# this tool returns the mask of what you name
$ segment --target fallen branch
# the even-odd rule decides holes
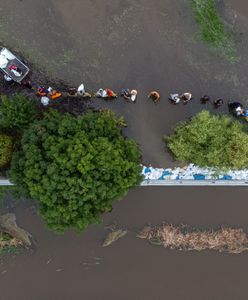
[[[21,228],[17,226],[16,222],[16,218],[14,214],[10,213],[7,213],[7,214],[0,216],[0,231],[8,234],[12,237],[21,242],[23,246],[27,246],[27,247],[31,246],[32,242],[31,240],[31,236],[28,232]]]
[[[119,229],[119,230],[112,231],[112,232],[108,234],[102,245],[104,247],[111,245],[113,243],[122,237],[127,234],[127,230],[123,230]]]

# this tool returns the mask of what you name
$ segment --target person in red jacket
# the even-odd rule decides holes
[[[107,94],[108,99],[109,98],[113,98],[117,97],[117,94],[112,91],[111,89],[107,88],[105,90]]]

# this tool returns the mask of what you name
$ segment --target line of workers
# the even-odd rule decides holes
[[[118,97],[118,94],[112,90],[108,88],[100,88],[97,92],[92,94],[86,91],[84,84],[80,84],[77,88],[70,88],[65,92],[61,92],[51,87],[46,88],[41,86],[34,87],[29,79],[25,79],[21,82],[21,86],[34,90],[37,95],[41,98],[41,103],[45,106],[49,104],[50,100],[55,100],[63,96],[76,97],[82,97],[86,99],[89,99],[93,97],[108,99],[113,99]],[[244,117],[248,123],[248,110],[245,109],[241,103],[237,102],[228,102],[229,112],[238,117]],[[180,95],[179,93],[170,94],[168,98],[172,104],[176,105],[180,103],[187,104],[193,97],[191,92],[186,92]],[[120,94],[126,101],[135,102],[138,94],[138,91],[135,89],[127,89],[122,89]],[[152,91],[148,94],[148,98],[152,100],[154,103],[158,103],[160,100],[160,95],[158,91]],[[214,108],[218,108],[224,104],[224,99],[218,98],[213,101]],[[205,104],[212,101],[208,95],[203,95],[200,99],[201,103]],[[4,80],[7,85],[13,84],[13,81],[6,75],[4,75]]]

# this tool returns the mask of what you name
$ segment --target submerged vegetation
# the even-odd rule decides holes
[[[1,254],[10,253],[14,253],[18,252],[18,248],[24,245],[23,244],[17,238],[13,237],[6,233],[2,232],[0,232],[0,256]]]
[[[248,167],[248,135],[244,128],[244,125],[238,121],[224,115],[213,115],[206,111],[202,111],[194,117],[188,122],[183,122],[175,129],[175,133],[170,136],[164,138],[169,149],[174,155],[176,159],[185,163],[193,163],[201,167],[211,167],[219,169],[244,169]]]
[[[16,219],[15,215],[11,213],[6,213],[8,214],[1,215],[0,218],[0,254],[10,253],[15,254],[20,252],[22,248],[29,248],[32,244],[31,236],[28,232],[21,228],[16,224]]]
[[[231,33],[226,29],[224,24],[220,17],[219,17],[217,9],[216,0],[189,0],[191,1],[196,21],[200,27],[202,39],[209,44],[212,48],[216,50],[221,54],[227,59],[231,61],[236,61],[237,59],[235,52],[235,44]]]
[[[167,224],[162,225],[154,228],[150,227],[145,227],[138,235],[139,238],[145,239],[149,240],[152,244],[161,245],[167,248],[171,249],[175,249],[188,251],[193,250],[199,251],[208,250],[216,250],[220,252],[225,252],[237,254],[248,250],[248,239],[246,233],[242,229],[222,228],[216,231],[212,230],[206,231],[193,230],[187,226],[183,226],[179,227]]]

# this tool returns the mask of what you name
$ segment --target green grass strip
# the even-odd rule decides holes
[[[235,52],[235,45],[231,33],[228,31],[226,29],[223,22],[219,16],[217,10],[216,0],[190,0],[192,4],[194,15],[195,13],[195,18],[201,30],[202,39],[210,45],[227,59],[230,61],[236,61],[237,59]]]

